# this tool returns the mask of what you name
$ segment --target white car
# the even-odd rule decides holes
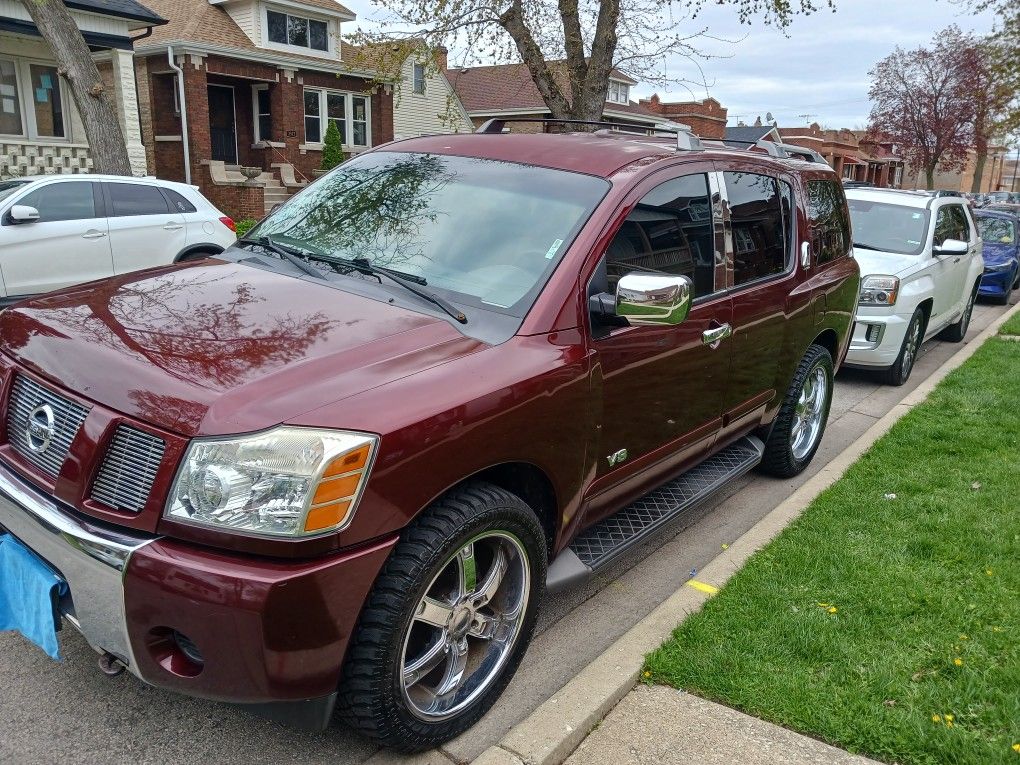
[[[216,208],[191,185],[148,178],[83,174],[79,175],[53,175],[0,181],[0,306],[24,297],[99,278],[188,259],[218,254],[235,241],[234,221]]]
[[[854,256],[860,264],[861,288],[854,332],[846,361],[847,365],[882,370],[887,383],[901,385],[908,380],[922,342],[941,332],[948,341],[960,342],[966,334],[983,269],[982,240],[965,198],[957,194],[862,188],[846,189],[851,219]]]

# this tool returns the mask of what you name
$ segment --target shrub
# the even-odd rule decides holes
[[[346,158],[343,150],[341,137],[335,121],[330,120],[325,133],[320,168],[326,171],[333,169],[346,160]]]
[[[247,234],[250,229],[254,227],[257,222],[254,218],[245,218],[236,222],[236,233],[239,239],[240,238]]]

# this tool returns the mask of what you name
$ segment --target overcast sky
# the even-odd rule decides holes
[[[785,35],[761,24],[739,25],[734,8],[714,5],[709,1],[697,20],[688,23],[692,31],[707,26],[712,35],[740,42],[727,44],[705,41],[702,49],[725,57],[701,61],[708,84],[707,92],[729,109],[730,125],[741,119],[751,125],[759,114],[763,120],[770,111],[781,126],[794,126],[816,121],[826,127],[864,127],[868,116],[869,69],[898,45],[909,49],[928,42],[936,32],[955,22],[965,31],[983,34],[992,29],[994,18],[991,14],[973,14],[951,0],[836,0],[836,13],[824,9],[808,17],[797,17]],[[645,81],[632,94],[632,98],[656,93],[684,101],[692,92],[681,87]],[[700,80],[700,73],[692,63],[678,58],[664,63],[669,77]],[[342,0],[363,22],[379,16],[369,0]],[[704,86],[690,85],[696,98],[707,95]]]

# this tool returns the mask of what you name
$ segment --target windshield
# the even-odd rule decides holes
[[[446,294],[451,300],[522,317],[586,219],[610,187],[606,181],[585,175],[494,160],[417,153],[373,152],[348,162],[296,196],[249,233],[251,240],[269,234],[275,242],[345,259],[366,258],[372,264],[424,279],[430,290]]]
[[[5,181],[0,181],[0,201],[12,195],[16,191],[26,185],[27,181],[23,180],[9,180]]]
[[[981,237],[984,242],[993,243],[1012,244],[1016,242],[1016,229],[1014,223],[1006,219],[978,216],[977,222]]]
[[[915,255],[922,251],[927,234],[928,218],[927,210],[901,205],[857,199],[848,199],[852,226],[854,245],[887,252]]]

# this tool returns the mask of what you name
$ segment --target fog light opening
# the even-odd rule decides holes
[[[195,677],[203,670],[205,659],[193,640],[182,632],[169,627],[159,627],[151,630],[147,643],[152,658],[164,671],[179,677]]]
[[[193,641],[188,637],[177,630],[173,630],[172,637],[178,649],[191,661],[201,667],[204,665],[204,658]]]
[[[867,329],[866,336],[867,341],[871,343],[876,343],[879,341],[881,334],[881,325],[877,324],[870,324]]]

